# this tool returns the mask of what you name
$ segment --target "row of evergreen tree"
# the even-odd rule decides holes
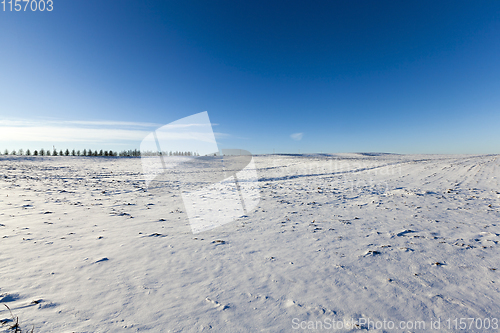
[[[115,152],[111,150],[98,150],[84,149],[83,151],[77,150],[68,151],[69,149],[64,150],[66,151],[53,149],[52,151],[43,149],[31,151],[30,149],[25,150],[21,149],[17,150],[19,151],[14,150],[10,152],[6,148],[3,155],[39,156],[104,156],[109,157],[118,156],[129,157],[152,156],[157,156],[161,155],[168,156],[201,156],[194,152],[190,152],[168,151],[162,152],[144,151],[142,152],[136,149],[132,150],[126,150],[119,152]]]
[[[31,151],[29,148],[25,151],[22,149],[17,150],[19,151],[14,150],[10,152],[6,149],[4,152],[4,155],[13,155],[36,156],[119,156],[119,153],[111,151],[96,150],[92,151],[91,149],[87,150],[85,149],[82,151],[78,150],[74,150],[70,151],[67,148],[65,151],[61,150],[58,151],[54,149],[53,151],[43,149]]]

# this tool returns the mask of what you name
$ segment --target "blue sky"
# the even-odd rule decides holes
[[[138,148],[142,138],[157,127],[207,110],[220,148],[240,148],[256,153],[304,153],[329,152],[460,153],[500,153],[500,2],[494,1],[321,1],[136,1],[54,0],[54,11],[47,12],[0,11],[0,149],[38,148],[115,149]]]

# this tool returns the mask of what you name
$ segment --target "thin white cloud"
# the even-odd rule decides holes
[[[195,127],[201,127],[210,128],[211,124],[209,123],[203,124],[205,123],[182,123],[180,124],[169,124],[162,126],[160,130],[180,129],[190,128]]]
[[[0,119],[0,142],[80,142],[97,143],[104,142],[117,144],[121,142],[141,141],[154,130],[162,126],[162,124],[141,122],[109,121],[78,121],[44,120],[8,119]],[[162,128],[174,131],[169,135],[175,135],[175,131],[183,129],[188,131],[188,133],[197,132],[196,128],[201,127],[200,124],[170,124]],[[215,133],[216,136],[220,138],[229,136],[229,134],[221,133]],[[193,127],[193,131],[189,130]]]
[[[214,132],[214,135],[216,139],[221,139],[225,138],[232,137],[230,134],[218,132]]]
[[[201,142],[211,142],[215,143],[214,135],[210,127],[210,131],[203,132],[189,131],[178,132],[172,131],[156,131],[157,139],[161,142],[178,141],[189,140]]]
[[[161,124],[153,123],[134,122],[114,121],[67,121],[62,123],[67,124],[79,125],[100,126],[117,126],[138,127],[156,127],[161,126]]]
[[[28,120],[22,119],[12,120],[4,119],[0,121],[0,127],[8,126],[21,127],[27,127],[44,125],[45,126],[61,126],[65,127],[73,125],[81,125],[97,127],[105,126],[120,127],[146,127],[153,128],[161,126],[161,124],[153,123],[134,122],[116,121],[71,121],[49,120]]]
[[[296,141],[300,141],[303,137],[303,133],[293,133],[295,134],[291,134],[290,136],[292,139]]]
[[[68,127],[45,126],[33,127],[24,126],[22,127],[0,127],[0,141],[35,142],[98,142],[121,141],[139,141],[148,135],[149,131],[121,129],[107,128],[90,128]]]

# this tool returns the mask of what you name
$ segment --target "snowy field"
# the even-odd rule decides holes
[[[261,199],[256,209],[235,221],[202,233],[192,234],[177,182],[171,182],[161,194],[147,192],[139,158],[38,157],[0,156],[0,319],[6,322],[0,329],[7,332],[11,315],[3,304],[9,305],[24,330],[35,327],[34,332],[195,332],[202,331],[225,332],[362,331],[385,332],[498,332],[500,325],[500,160],[498,155],[479,156],[360,154],[254,156],[261,192]],[[200,180],[209,168],[199,171]]]

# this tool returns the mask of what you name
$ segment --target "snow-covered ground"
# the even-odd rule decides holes
[[[11,316],[3,304],[7,304],[25,329],[35,328],[34,332],[193,332],[197,331],[232,332],[288,332],[308,330],[400,332],[459,331],[465,317],[466,332],[500,331],[500,155],[479,156],[360,154],[254,156],[262,195],[257,209],[231,223],[194,235],[191,231],[178,183],[172,182],[160,194],[146,190],[139,158],[37,157],[0,157],[0,307],[0,320],[8,320]],[[202,179],[207,167],[194,176]],[[479,323],[490,328],[475,329]],[[1,328],[6,331],[11,321]]]

